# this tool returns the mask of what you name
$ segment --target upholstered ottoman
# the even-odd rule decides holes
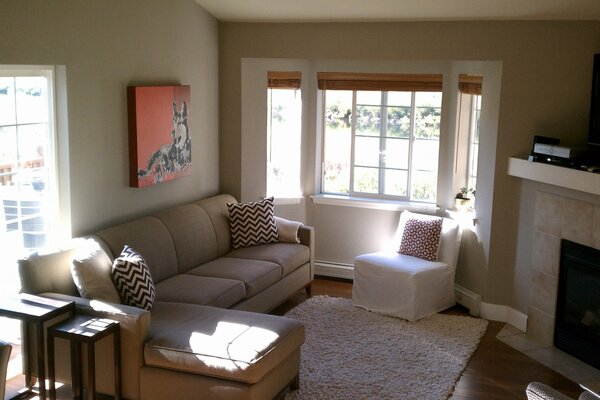
[[[300,348],[304,341],[304,326],[298,321],[271,315],[187,304],[158,302],[152,308],[151,338],[146,344],[144,350],[144,366],[141,371],[141,397],[145,399],[168,399],[172,387],[177,386],[177,392],[186,391],[188,398],[209,399],[273,399],[288,386],[297,387],[300,364]]]

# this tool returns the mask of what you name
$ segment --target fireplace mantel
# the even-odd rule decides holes
[[[600,174],[568,168],[537,162],[533,162],[519,158],[509,157],[508,174],[512,176],[553,185],[596,195],[600,195]]]

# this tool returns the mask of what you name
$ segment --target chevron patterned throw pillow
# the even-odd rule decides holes
[[[273,243],[278,241],[278,234],[274,216],[274,198],[270,197],[258,202],[236,203],[228,203],[227,206],[229,211],[231,236],[233,249],[237,249],[255,245]]]
[[[125,245],[121,255],[114,260],[112,268],[112,279],[123,304],[133,306],[147,310],[151,309],[155,299],[155,287],[148,267],[142,256],[129,246]]]

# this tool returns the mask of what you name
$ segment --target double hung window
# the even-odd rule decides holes
[[[267,196],[273,196],[283,198],[295,198],[301,195],[300,183],[301,175],[301,129],[302,107],[300,83],[301,85],[301,73],[294,71],[268,71],[267,136]]]
[[[323,132],[322,193],[435,203],[437,198],[438,165],[442,100],[442,75],[424,75],[319,73],[318,79],[323,99]]]
[[[459,185],[475,191],[477,184],[477,176],[480,128],[481,105],[482,99],[482,77],[478,75],[471,75],[461,74],[459,77],[459,108],[457,134],[458,152],[457,150],[459,164],[464,165],[464,174],[459,179]],[[466,152],[461,150],[463,149],[469,150]]]
[[[57,224],[58,212],[55,146],[53,68],[41,69],[30,67],[0,66],[0,260],[3,265],[13,265],[17,257],[46,245],[52,233],[59,231]]]

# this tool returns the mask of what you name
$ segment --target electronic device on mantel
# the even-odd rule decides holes
[[[586,148],[577,148],[561,146],[559,138],[554,138],[536,135],[534,138],[532,149],[529,158],[530,161],[546,163],[564,167],[595,172],[590,169],[591,165],[589,161],[593,161],[593,150]],[[597,168],[599,173],[600,168]]]

